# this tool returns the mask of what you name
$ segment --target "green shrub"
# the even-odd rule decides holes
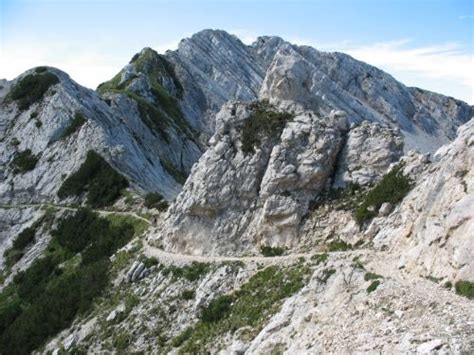
[[[75,253],[83,251],[91,242],[95,238],[109,231],[109,223],[104,219],[99,218],[97,214],[87,209],[83,208],[77,211],[74,215],[64,218],[59,222],[57,228],[52,231],[52,235],[59,244],[65,248]]]
[[[58,77],[54,74],[46,71],[47,72],[38,72],[35,74],[29,74],[24,77],[15,85],[7,96],[7,100],[16,101],[20,110],[26,110],[34,103],[40,100],[49,88],[53,85],[58,83],[59,81]]]
[[[353,247],[349,244],[341,240],[333,240],[335,241],[331,241],[328,245],[328,251],[332,252],[341,251],[345,251],[353,249],[351,248]]]
[[[101,294],[109,282],[110,256],[133,236],[133,227],[126,228],[125,224],[113,225],[107,220],[87,210],[80,210],[75,214],[60,221],[56,230],[52,232],[53,236],[47,249],[45,258],[36,259],[27,270],[18,273],[14,278],[13,283],[3,289],[0,295],[0,354],[28,354],[40,346],[59,331],[69,326],[78,314],[83,314],[90,310],[94,299]],[[82,252],[82,262],[73,262],[77,256],[78,251]]]
[[[384,277],[375,273],[368,272],[364,275],[364,280],[366,281],[379,279]]]
[[[182,291],[181,298],[184,300],[189,300],[194,299],[195,295],[195,291],[190,289],[189,289]]]
[[[33,155],[30,149],[27,149],[23,151],[16,154],[10,164],[13,169],[13,173],[16,174],[20,173],[22,174],[32,170],[35,168],[38,161],[38,156]]]
[[[71,135],[81,128],[84,123],[86,122],[86,118],[79,112],[76,112],[73,119],[71,121],[62,134],[62,138],[65,138]]]
[[[161,211],[165,210],[168,208],[168,204],[166,200],[164,200],[163,196],[158,193],[154,192],[149,192],[145,197],[145,207],[150,208],[156,208]]]
[[[278,112],[266,102],[257,102],[252,105],[252,115],[244,123],[241,130],[242,151],[247,154],[255,152],[255,147],[260,146],[265,139],[270,138],[270,139],[279,137],[285,126],[287,121],[291,120],[293,116],[289,113],[285,112]]]
[[[58,192],[59,198],[64,198],[70,196],[77,196],[87,191],[87,201],[90,206],[95,207],[102,207],[112,204],[121,195],[121,191],[128,186],[128,182],[123,176],[118,173],[98,154],[94,151],[90,150],[85,161],[81,166],[78,171],[69,176],[63,183]]]
[[[212,300],[207,307],[203,308],[199,317],[200,320],[207,323],[216,322],[226,317],[230,310],[233,301],[233,297],[226,295],[222,295]]]
[[[371,293],[371,292],[375,291],[380,284],[380,281],[379,280],[375,280],[368,286],[367,291],[367,293]]]
[[[469,299],[474,299],[474,283],[467,281],[460,280],[455,283],[455,290],[457,294],[468,298]]]
[[[200,277],[208,272],[210,268],[209,264],[205,263],[193,262],[192,264],[181,267],[177,267],[172,265],[162,271],[166,275],[171,274],[175,277],[180,278],[184,278],[189,281],[195,281],[201,278]]]
[[[34,241],[35,237],[36,230],[34,228],[28,227],[18,234],[17,238],[14,240],[13,244],[13,248],[17,249],[21,249],[21,250],[25,248]]]
[[[34,241],[36,229],[34,228],[28,227],[18,234],[18,235],[13,242],[12,247],[8,249],[4,252],[5,264],[7,267],[11,267],[23,257],[25,248]]]
[[[354,216],[357,222],[361,226],[366,221],[371,219],[376,216],[381,205],[386,202],[395,204],[401,201],[409,192],[412,186],[411,180],[402,173],[403,165],[399,164],[383,177],[381,181],[371,190],[367,194],[359,207],[355,211]]]
[[[262,255],[263,255],[266,257],[271,257],[280,256],[284,254],[285,250],[286,249],[281,247],[261,246],[260,250]]]

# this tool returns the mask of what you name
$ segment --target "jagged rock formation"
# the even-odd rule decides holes
[[[286,121],[280,131],[273,132],[273,136],[264,130],[262,121],[272,121],[269,111],[265,111],[263,118],[259,116],[258,106],[234,103],[226,105],[218,115],[216,132],[210,141],[211,145],[194,168],[186,185],[169,212],[169,217],[163,228],[163,244],[171,249],[198,254],[204,253],[209,254],[235,253],[254,250],[258,245],[282,245],[289,247],[298,244],[299,227],[311,204],[330,186],[350,183],[366,185],[374,182],[384,174],[392,163],[398,161],[403,148],[402,139],[397,133],[376,123],[366,123],[350,128],[344,112],[333,112],[327,117],[319,117],[311,112],[301,112]],[[249,151],[245,144],[249,133],[246,127],[252,127],[252,135],[263,134],[264,139]]]
[[[87,149],[96,149],[140,191],[158,191],[168,199],[172,199],[177,195],[191,168],[205,149],[207,139],[215,131],[215,115],[228,100],[252,101],[265,98],[286,109],[296,106],[327,117],[332,109],[346,111],[350,122],[373,121],[400,128],[405,141],[405,149],[414,148],[424,151],[432,151],[454,137],[455,129],[472,117],[472,107],[459,101],[418,89],[407,88],[382,71],[339,53],[323,53],[311,48],[292,45],[277,37],[261,37],[252,46],[246,46],[237,38],[222,31],[205,30],[181,42],[177,50],[160,55],[148,48],[138,53],[126,67],[110,81],[99,86],[98,91],[101,97],[71,81],[67,75],[55,69],[47,69],[59,78],[59,82],[43,97],[32,105],[18,110],[14,102],[4,102],[0,113],[2,182],[0,186],[0,195],[3,201],[26,201],[52,199],[62,180],[62,176],[75,170],[84,159]],[[15,186],[10,185],[14,178],[9,172],[8,165],[15,153],[27,150],[38,157],[38,163],[32,171],[15,178]],[[77,110],[88,120],[77,133],[66,139],[60,139]],[[11,82],[2,81],[0,96],[5,97],[26,76],[35,73],[32,69]]]
[[[419,174],[415,187],[388,219],[376,219],[373,223],[378,233],[374,238],[375,246],[388,245],[401,256],[399,266],[415,271],[419,274],[441,279],[474,281],[474,170],[474,119],[459,128],[457,139],[450,144],[439,149],[434,156],[434,161],[423,174]]]

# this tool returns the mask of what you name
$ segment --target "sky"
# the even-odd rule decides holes
[[[292,43],[310,45],[320,50],[344,52],[358,59],[381,68],[408,86],[415,86],[458,98],[474,105],[474,0],[296,0],[292,1],[266,0],[173,0],[0,0],[0,78],[12,79],[29,68],[40,65],[55,66],[65,71],[80,84],[92,88],[114,76],[142,47],[152,47],[162,54],[168,49],[176,49],[180,40],[206,28],[223,29],[238,36],[245,43],[249,44],[261,35],[277,35]]]

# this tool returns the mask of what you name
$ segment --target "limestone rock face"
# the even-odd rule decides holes
[[[323,190],[331,185],[336,167],[341,176],[349,176],[354,182],[367,183],[383,175],[402,150],[401,138],[391,129],[368,123],[350,129],[344,112],[333,112],[330,116],[322,118],[311,112],[302,111],[289,120],[280,134],[272,139],[268,138],[251,153],[243,151],[243,126],[254,118],[252,104],[232,103],[225,106],[218,115],[216,132],[210,141],[211,146],[194,167],[184,189],[170,209],[162,231],[164,245],[170,249],[200,254],[234,253],[253,250],[260,245],[283,245],[290,247],[297,243],[299,227],[311,204]],[[349,152],[348,144],[354,145],[358,142],[362,145],[356,153]],[[366,164],[359,172],[354,166],[360,164]],[[373,148],[373,154],[364,150]],[[345,142],[345,136],[351,137]]]
[[[333,109],[346,111],[351,122],[360,122],[364,120],[382,122],[398,127],[404,136],[406,150],[414,148],[426,152],[433,151],[454,138],[456,128],[470,119],[473,115],[473,108],[463,102],[416,88],[409,88],[398,82],[394,78],[380,70],[341,53],[324,53],[310,47],[287,44],[280,44],[268,69],[260,93],[260,97],[268,99],[272,102],[284,102],[327,115]]]
[[[404,267],[420,274],[427,275],[437,278],[460,279],[474,281],[474,192],[474,119],[459,128],[457,138],[450,144],[439,149],[434,156],[434,162],[419,177],[414,188],[388,219],[376,219],[373,223],[379,225],[380,231],[373,240],[377,245],[390,245],[393,250],[401,256],[400,267]]]
[[[59,78],[59,82],[51,87],[39,101],[34,103],[25,110],[19,110],[15,102],[3,102],[0,117],[0,177],[0,200],[4,203],[24,203],[28,202],[57,201],[56,193],[65,178],[78,169],[84,161],[88,151],[93,150],[105,158],[119,172],[127,178],[136,189],[143,191],[157,191],[170,200],[180,191],[180,184],[169,167],[169,161],[179,161],[183,151],[189,156],[198,156],[200,152],[197,146],[190,143],[180,152],[177,144],[172,154],[171,145],[158,138],[156,133],[144,122],[135,103],[127,97],[117,97],[110,106],[94,92],[80,86],[70,79],[68,75],[56,69],[48,68],[48,71]],[[28,150],[38,159],[34,169],[21,173],[13,173],[12,162],[17,154]],[[72,133],[65,134],[78,112],[86,121]],[[168,130],[170,142],[180,140],[178,132],[172,128]],[[12,87],[26,76],[36,73],[32,70],[27,72],[8,85]],[[160,159],[166,152],[166,163]]]
[[[359,125],[353,127],[349,132],[346,143],[340,157],[339,164],[334,185],[336,187],[345,187],[347,183],[352,183],[360,185],[366,185],[374,183],[377,179],[383,176],[393,162],[397,162],[403,154],[403,140],[399,130],[382,127],[381,124],[364,121]]]

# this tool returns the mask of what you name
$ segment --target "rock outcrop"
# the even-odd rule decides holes
[[[474,119],[459,128],[458,137],[450,144],[439,149],[434,156],[433,161],[418,178],[416,185],[394,212],[387,218],[377,219],[373,221],[380,231],[374,238],[375,246],[388,245],[396,253],[400,255],[400,266],[426,276],[455,281],[459,279],[474,281],[474,169]]]
[[[300,225],[310,206],[320,195],[332,185],[335,175],[344,184],[348,182],[363,184],[372,183],[382,176],[402,153],[402,140],[396,131],[376,123],[365,123],[350,129],[345,113],[336,110],[327,117],[318,117],[315,113],[305,111],[289,116],[280,131],[273,132],[274,136],[266,136],[248,151],[247,143],[248,136],[270,135],[268,132],[259,132],[265,125],[258,120],[277,121],[271,115],[272,108],[263,103],[253,104],[232,103],[225,106],[218,115],[216,132],[210,141],[211,145],[193,170],[182,192],[170,209],[161,234],[162,241],[167,248],[198,254],[224,254],[255,250],[258,246],[275,245],[291,247],[297,244]],[[351,150],[357,144],[357,150]]]

